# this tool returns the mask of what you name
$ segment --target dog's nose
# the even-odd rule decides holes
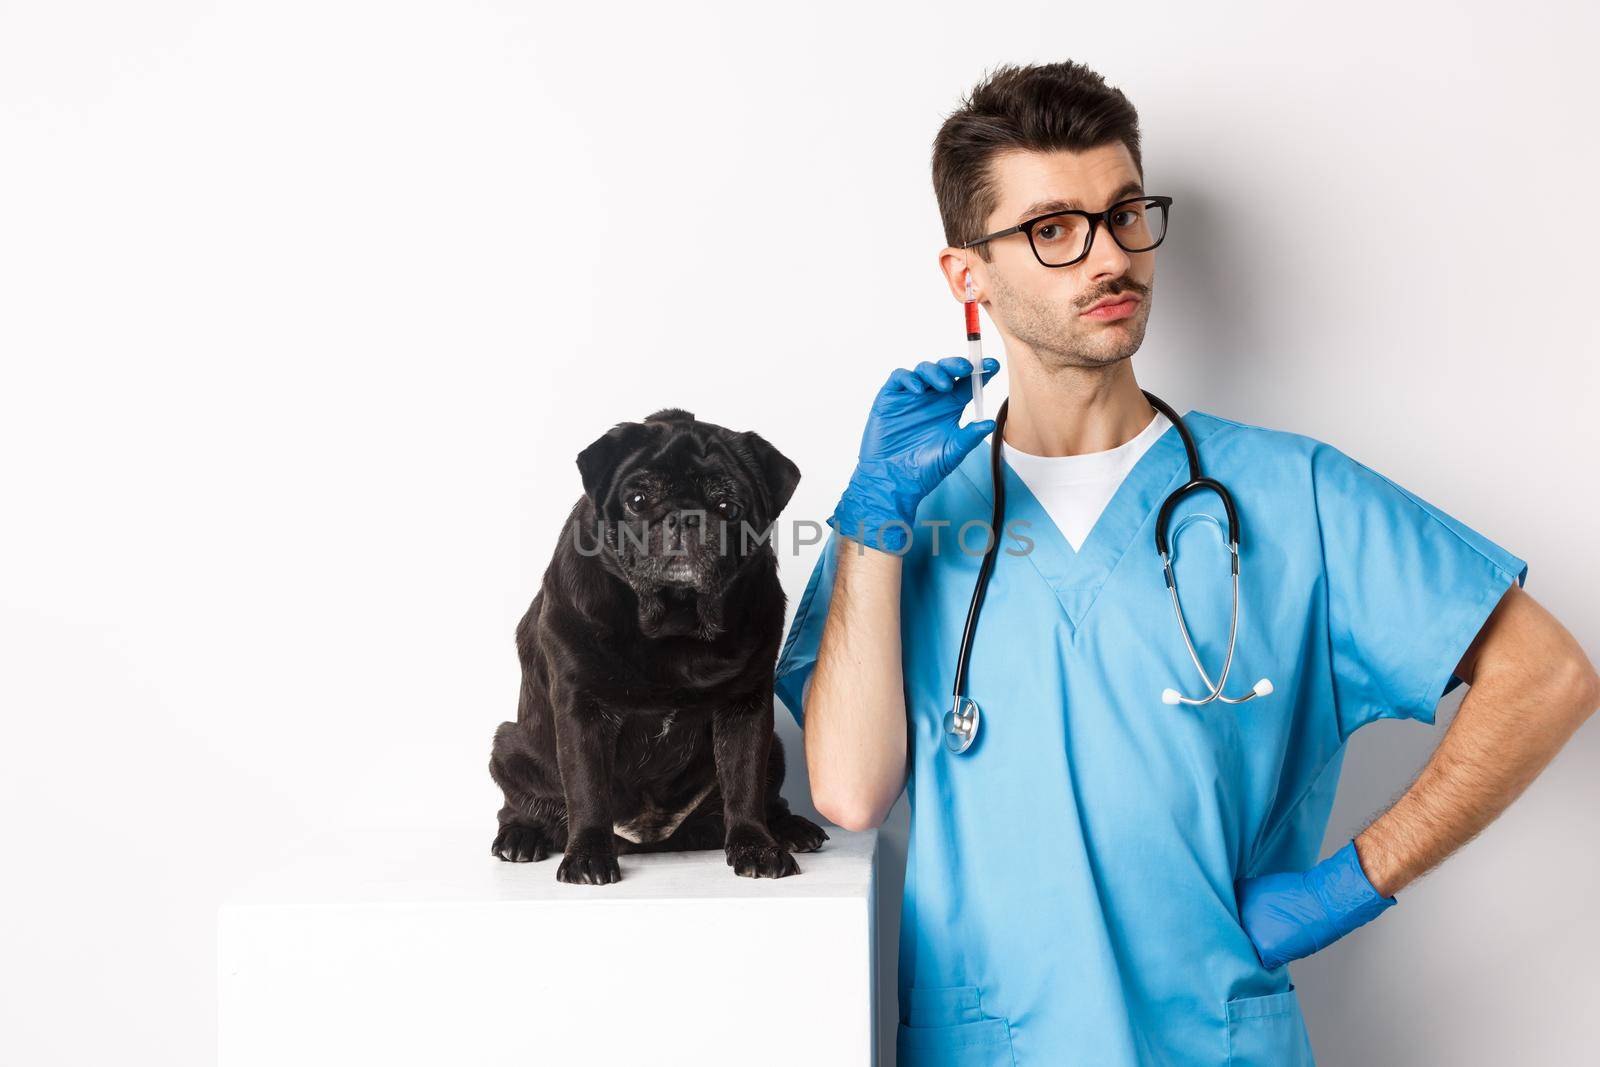
[[[686,509],[678,511],[671,511],[666,514],[663,520],[667,532],[677,532],[680,526],[687,529],[694,529],[701,526],[704,515],[703,511],[699,509]]]

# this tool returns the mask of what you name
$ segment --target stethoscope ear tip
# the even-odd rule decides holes
[[[1162,691],[1161,698],[1164,704],[1171,705],[1176,705],[1180,703],[1181,697],[1179,693],[1173,688],[1167,688]]]
[[[1256,697],[1263,697],[1272,693],[1274,688],[1270,680],[1266,678],[1261,678],[1252,689]]]

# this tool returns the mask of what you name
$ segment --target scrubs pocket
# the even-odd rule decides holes
[[[1012,1067],[1015,1063],[1008,1020],[983,1014],[978,986],[946,987],[912,987],[909,991],[908,1021],[898,1024],[896,1044],[899,1067]]]
[[[1282,992],[1261,996],[1237,998],[1225,1002],[1230,1067],[1316,1067],[1294,986]]]

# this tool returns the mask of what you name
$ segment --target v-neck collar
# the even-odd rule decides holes
[[[1153,534],[1147,529],[1165,497],[1188,480],[1188,466],[1182,439],[1176,426],[1169,426],[1128,471],[1090,530],[1079,550],[1075,551],[1039,501],[1012,468],[1001,457],[1006,496],[1006,515],[1000,534],[1004,539],[995,565],[998,569],[1003,558],[1015,566],[1022,561],[1004,551],[1018,543],[1005,532],[1016,524],[1017,532],[1034,542],[1026,557],[1057,597],[1074,634],[1112,572],[1142,531],[1152,561],[1156,561]],[[986,519],[994,504],[990,468],[993,436],[969,453],[957,469],[985,503]],[[1198,446],[1223,423],[1192,408],[1182,419]],[[1206,463],[1201,449],[1202,468]]]

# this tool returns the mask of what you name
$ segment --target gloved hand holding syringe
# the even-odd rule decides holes
[[[890,552],[901,554],[908,548],[918,505],[997,425],[983,416],[982,383],[1001,369],[998,360],[982,356],[974,288],[969,271],[966,276],[966,319],[971,359],[953,356],[893,371],[873,401],[852,476],[827,524],[841,536]],[[960,381],[969,376],[976,417],[963,427],[959,420],[966,403]]]

